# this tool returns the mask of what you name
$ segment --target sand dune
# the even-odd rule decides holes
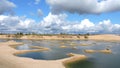
[[[92,40],[97,40],[110,41],[120,41],[120,36],[116,35],[109,34],[105,34],[103,35],[97,35],[89,36],[89,39]]]
[[[46,36],[32,35],[24,35],[18,38],[15,39],[24,39],[38,40],[46,40],[44,39],[49,40],[87,40],[85,39],[89,40],[93,40],[104,41],[120,41],[120,36],[111,34],[104,34],[102,35],[91,35],[87,37],[89,38],[84,38],[86,37],[79,35],[81,36],[75,35],[77,36],[69,35],[60,35],[50,36]],[[16,38],[14,36],[10,37],[9,37],[6,35],[0,35],[0,39],[14,39]]]

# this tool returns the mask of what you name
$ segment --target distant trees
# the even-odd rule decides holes
[[[86,33],[87,36],[91,35],[89,34],[91,33]]]
[[[21,32],[17,32],[19,33],[14,34],[14,38],[19,38],[23,36],[24,34]]]
[[[18,32],[14,34],[6,34],[6,33],[0,33],[0,35],[6,35],[7,37],[9,37],[9,38],[19,38],[25,35],[30,35],[36,37],[36,36],[41,36],[42,37],[42,36],[55,36],[55,35],[58,36],[59,38],[72,38],[73,37],[74,38],[76,36],[77,38],[80,38],[82,35],[85,39],[88,39],[90,34],[90,33],[86,33],[86,34],[69,34],[69,33],[63,33],[62,32],[58,34],[39,34],[34,32],[28,32],[28,33]],[[73,36],[74,36],[74,37]]]
[[[16,35],[25,35],[21,32],[17,32],[19,33],[16,33]]]
[[[60,33],[60,35],[66,35],[66,33]]]
[[[85,35],[84,33],[84,38],[86,39],[90,38],[88,36],[91,34],[87,33]]]
[[[84,35],[84,38],[87,39],[88,39],[88,35]]]
[[[77,34],[77,38],[80,38],[79,34],[78,36]]]

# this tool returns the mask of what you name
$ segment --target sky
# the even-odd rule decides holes
[[[28,33],[33,33],[31,32],[42,34],[57,34],[61,33],[78,34],[88,33],[95,34],[120,34],[120,0],[0,0],[0,32],[3,33],[15,33],[19,32]]]

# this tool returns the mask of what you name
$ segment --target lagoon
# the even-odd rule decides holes
[[[120,64],[120,57],[119,59],[120,53],[120,42],[113,42],[99,41],[85,40],[79,41],[81,40],[15,40],[15,41],[19,42],[23,42],[26,44],[19,46],[17,46],[16,49],[21,50],[29,50],[34,49],[29,47],[32,46],[40,46],[50,48],[50,50],[49,51],[37,52],[31,52],[23,54],[19,54],[16,56],[22,57],[26,57],[35,59],[40,60],[55,60],[62,59],[68,57],[66,54],[71,53],[83,54],[89,57],[88,58],[86,61],[81,61],[66,65],[66,68],[120,68],[119,62]],[[101,50],[105,49],[108,48],[112,50],[112,54],[100,53],[88,53],[84,52],[84,50],[89,49],[97,50]],[[67,46],[64,48],[60,47],[62,46]],[[85,45],[87,46],[83,46],[83,44]]]

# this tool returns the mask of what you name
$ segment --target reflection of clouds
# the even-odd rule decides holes
[[[28,44],[23,44],[25,45],[19,46],[16,48],[19,50],[29,50],[30,49]]]
[[[120,46],[120,42],[112,42],[111,46],[110,44],[109,46],[112,51],[114,52],[112,53],[116,55],[119,54]]]
[[[0,39],[0,42],[6,42],[7,40]]]
[[[115,43],[111,42],[99,41],[89,41],[91,40],[86,41],[80,40],[82,41],[78,40],[80,41],[76,40],[78,41],[73,40],[72,42],[72,40],[68,41],[58,40],[51,40],[53,41],[49,40],[40,40],[34,41],[26,40],[23,42],[27,43],[21,46],[18,46],[17,49],[20,50],[28,50],[33,49],[28,47],[31,46],[40,46],[50,48],[50,49],[49,51],[39,52],[34,52],[30,53],[22,54],[23,57],[28,57],[38,59],[53,60],[54,58],[54,60],[67,57],[66,53],[67,54],[70,53],[83,54],[89,57],[90,58],[100,59],[99,58],[99,56],[106,56],[106,54],[98,53],[89,54],[84,52],[84,50],[88,50],[86,49],[93,50],[102,50],[107,48],[105,47],[110,47],[111,51],[112,49],[112,54],[116,56],[119,55],[120,55],[119,53],[120,47],[120,43],[116,43],[115,41]],[[73,49],[70,45],[72,43],[76,45],[73,47],[77,47],[77,49]],[[67,48],[59,48],[60,45],[63,45],[69,47]],[[84,44],[90,44],[87,46],[81,46],[79,45],[83,43]],[[64,43],[65,44],[60,44],[60,43]],[[50,45],[54,45],[55,46],[50,46]]]
[[[40,41],[42,40],[38,41],[33,41],[27,40],[29,41],[26,40],[23,42],[27,43],[21,46],[18,46],[17,49],[20,50],[28,50],[32,49],[28,46],[40,46],[49,48],[53,51],[57,52],[61,52],[61,49],[59,47],[60,45],[64,45],[62,44],[59,44],[64,42],[65,47],[66,46],[70,47],[66,50],[70,51],[74,50],[71,48],[70,44],[73,43],[75,44],[75,48],[76,46],[77,48],[78,49],[73,51],[79,51],[80,52],[85,49],[101,50],[108,48],[115,51],[119,49],[120,49],[119,47],[120,43],[107,42],[103,41],[99,42],[101,41],[97,42],[99,41],[69,41],[69,43],[64,41],[60,40],[62,41],[58,40],[60,41],[52,41],[44,40]],[[81,46],[81,44],[86,44],[86,46]],[[54,46],[49,46],[51,45],[56,45]]]

